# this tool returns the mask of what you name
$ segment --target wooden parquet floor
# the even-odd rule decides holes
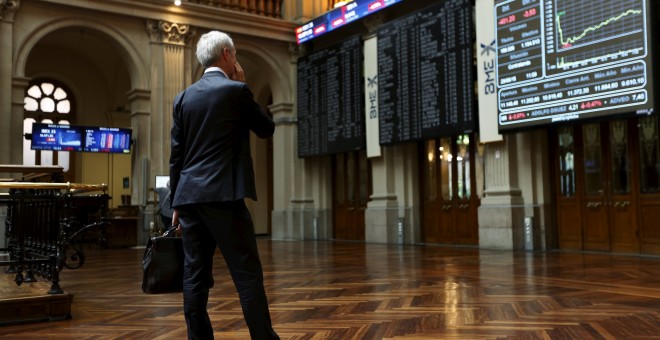
[[[660,339],[660,257],[651,257],[559,252],[541,253],[512,252],[433,246],[399,246],[342,242],[276,241],[260,239],[259,243],[274,327],[283,339]],[[141,249],[88,249],[86,265],[77,270],[63,270],[61,287],[74,295],[71,320],[0,327],[0,337],[19,339],[186,339],[181,294],[147,295],[141,292]],[[209,302],[209,308],[217,339],[249,339],[234,288],[219,253],[214,266],[216,284]]]

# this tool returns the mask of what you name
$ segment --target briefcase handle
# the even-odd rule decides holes
[[[179,228],[180,224],[178,225],[172,225],[169,229],[164,232],[162,236],[165,237],[175,236],[173,233]]]

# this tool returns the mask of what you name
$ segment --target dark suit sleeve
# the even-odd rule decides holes
[[[181,110],[181,104],[185,91],[175,97],[173,108],[173,114],[171,134],[171,144],[170,167],[170,206],[173,207],[173,202],[177,188],[181,172],[183,165],[185,145],[185,138],[184,134]]]
[[[244,111],[246,113],[244,117],[251,131],[253,131],[259,138],[267,138],[273,135],[275,126],[273,121],[265,112],[258,103],[254,100],[253,95],[247,84],[243,84],[241,90],[241,99]]]

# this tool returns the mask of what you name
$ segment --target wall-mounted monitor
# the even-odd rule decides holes
[[[85,141],[83,151],[92,152],[117,153],[130,153],[131,140],[132,130],[123,128],[95,127],[83,127]]]
[[[649,114],[653,112],[653,102],[651,30],[652,19],[649,0],[605,0],[595,1],[573,0],[510,0],[496,2],[494,12],[497,55],[497,94],[499,131],[503,131],[568,121],[603,117],[618,114]]]
[[[71,126],[67,125],[51,124],[33,123],[32,134],[31,150],[74,151],[82,151],[82,133],[79,127]]]
[[[36,150],[71,151],[97,152],[112,153],[130,153],[132,133],[132,129],[120,128],[79,126],[52,124],[34,123],[32,128],[31,143],[31,149]]]

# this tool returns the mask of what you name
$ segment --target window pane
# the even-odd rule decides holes
[[[567,197],[575,196],[575,183],[574,160],[573,127],[563,127],[558,130],[559,154],[560,190],[562,196]]]
[[[52,94],[54,89],[54,85],[50,83],[42,83],[41,88],[44,94],[46,95],[50,95]]]
[[[440,142],[439,152],[440,152],[441,181],[442,191],[442,198],[447,201],[452,199],[454,195],[453,181],[452,179],[451,164],[453,156],[451,153],[451,140],[448,138],[443,138]]]
[[[57,101],[67,98],[67,94],[62,88],[58,87],[55,91],[53,96]]]
[[[42,111],[45,112],[54,112],[55,108],[55,104],[53,100],[51,98],[47,97],[46,97],[42,99],[41,98],[40,106]]]
[[[43,151],[43,149],[40,153],[41,155],[40,160],[40,164],[43,165],[53,165],[53,152],[51,151]]]
[[[601,156],[601,139],[600,126],[597,122],[596,124],[587,124],[583,126],[584,148],[584,159],[585,181],[585,190],[588,195],[599,195],[603,193],[603,180]]]
[[[630,171],[628,145],[627,122],[624,120],[611,121],[609,125],[610,129],[611,156],[612,166],[612,189],[615,194],[626,194],[630,192]]]
[[[27,111],[37,111],[39,107],[38,101],[33,98],[29,97],[25,97],[24,100],[24,109]]]
[[[70,104],[69,100],[64,100],[57,103],[57,111],[58,113],[67,114],[70,112]]]
[[[658,121],[657,116],[649,116],[639,118],[640,158],[641,156],[641,193],[656,193],[660,192],[660,143],[658,133]]]
[[[42,94],[42,93],[39,87],[35,85],[28,90],[28,95],[32,97],[37,99],[41,98]]]
[[[471,179],[470,168],[469,139],[469,135],[460,135],[457,140],[458,153],[456,158],[458,170],[458,195],[459,199],[469,199],[471,194],[471,187],[470,183]]]
[[[478,198],[482,198],[484,196],[485,184],[485,180],[484,155],[484,147],[479,141],[479,136],[475,134],[475,147],[476,153],[475,158],[475,163],[476,193]]]
[[[36,152],[31,149],[31,141],[23,138],[23,165],[35,165],[35,156]],[[23,131],[25,133],[32,133],[32,124],[36,121],[32,118],[28,118],[24,120]]]
[[[58,165],[63,167],[63,171],[65,172],[69,171],[69,169],[70,153],[67,151],[58,151]]]

